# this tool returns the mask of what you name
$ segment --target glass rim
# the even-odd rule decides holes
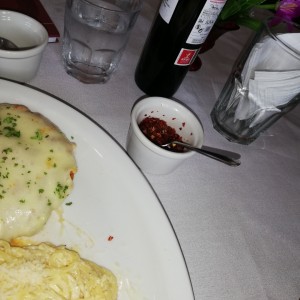
[[[98,9],[102,9],[107,11],[120,13],[125,14],[129,14],[134,13],[140,11],[142,3],[142,1],[140,0],[138,0],[138,5],[135,6],[137,7],[131,7],[127,10],[122,10],[122,9],[118,7],[120,9],[108,8],[100,5],[100,4],[98,5],[91,0],[79,0],[86,3],[89,5],[93,6]],[[103,3],[110,3],[108,2],[104,0],[105,1],[100,1]]]
[[[271,17],[264,21],[264,26],[266,30],[270,36],[272,38],[279,43],[279,45],[287,51],[292,55],[298,59],[300,59],[300,50],[296,49],[296,48],[291,46],[290,44],[286,43],[275,34],[271,31],[272,26],[270,26],[270,22],[275,19]],[[292,28],[296,28],[299,32],[298,32],[300,36],[300,24],[293,22],[287,19],[281,18],[277,18],[278,21],[279,22],[274,25],[274,29],[277,26],[284,24],[286,24],[286,26],[292,26]],[[285,32],[288,33],[290,32]]]

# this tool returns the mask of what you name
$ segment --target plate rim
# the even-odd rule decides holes
[[[82,111],[74,105],[59,97],[49,92],[43,90],[37,87],[27,84],[22,84],[18,82],[1,78],[0,79],[0,99],[3,95],[3,90],[8,89],[11,87],[15,88],[11,94],[16,94],[20,91],[25,90],[30,93],[41,95],[42,97],[46,97],[47,101],[56,101],[56,103],[60,103],[79,114],[94,125],[115,145],[118,152],[123,153],[124,157],[127,157],[127,161],[132,165],[132,169],[135,169],[135,173],[141,177],[148,189],[152,194],[153,200],[157,201],[161,210],[161,216],[164,216],[166,223],[169,228],[165,228],[171,233],[172,233],[173,243],[176,247],[178,251],[179,257],[182,261],[186,277],[186,282],[182,285],[187,285],[190,290],[187,294],[189,298],[194,300],[195,296],[190,274],[188,268],[186,260],[179,240],[173,225],[168,215],[164,206],[153,187],[146,176],[142,172],[130,157],[120,143],[99,123],[86,113]],[[20,98],[20,103],[18,104],[22,104],[22,100]],[[0,103],[5,103],[0,100]]]

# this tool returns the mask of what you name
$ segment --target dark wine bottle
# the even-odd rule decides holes
[[[210,30],[214,24],[220,12],[225,4],[226,0],[163,0],[161,4],[157,15],[145,44],[135,72],[135,80],[140,89],[150,96],[156,96],[171,97],[177,90],[185,77],[190,65],[196,57],[201,46],[205,40]]]

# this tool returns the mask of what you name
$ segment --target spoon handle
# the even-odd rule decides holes
[[[230,166],[238,166],[240,165],[240,161],[237,160],[229,157],[220,153],[218,153],[207,149],[214,149],[209,147],[205,148],[198,148],[185,143],[176,141],[176,142],[173,143],[183,146],[185,146],[184,147],[197,152],[211,158],[226,164]],[[218,151],[220,151],[219,148]],[[226,152],[229,153],[231,152]]]

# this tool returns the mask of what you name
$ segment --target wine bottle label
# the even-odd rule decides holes
[[[224,6],[227,0],[208,0],[205,4],[192,30],[190,34],[187,39],[186,43],[191,44],[198,45],[204,43],[205,40],[214,24],[217,19],[219,14]]]
[[[199,49],[186,49],[182,48],[175,62],[175,65],[186,66],[191,65],[194,59],[197,55]]]
[[[160,7],[159,11],[160,15],[165,22],[169,24],[171,18],[177,5],[178,1],[179,0],[163,0]]]

